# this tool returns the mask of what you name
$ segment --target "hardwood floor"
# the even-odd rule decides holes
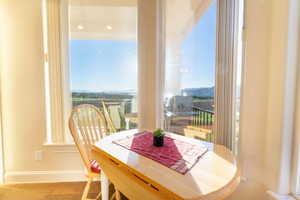
[[[0,186],[0,200],[80,200],[85,183],[86,182],[67,182],[63,183],[44,183],[24,184],[8,185],[4,185]],[[266,200],[267,198],[265,191],[267,189],[263,187],[250,181],[246,183],[242,182],[236,191],[229,197],[225,200]],[[95,197],[98,192],[101,184],[97,182],[92,184],[89,198]],[[110,195],[113,195],[114,190],[111,184],[110,191]],[[126,198],[122,196],[122,200],[126,200]]]
[[[65,183],[44,183],[24,184],[4,185],[0,186],[0,200],[80,200],[85,184],[85,182],[67,182]],[[88,198],[92,198],[96,197],[100,187],[100,183],[97,182],[92,184],[90,193]],[[110,190],[110,194],[112,194],[114,189],[111,186]]]

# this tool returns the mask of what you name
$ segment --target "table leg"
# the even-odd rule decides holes
[[[102,170],[101,173],[101,186],[102,200],[109,200],[109,180],[108,178]]]
[[[125,117],[126,126],[126,130],[129,130],[130,128],[130,120],[126,118]]]

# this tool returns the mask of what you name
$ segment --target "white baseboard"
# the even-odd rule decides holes
[[[59,182],[69,182],[82,181],[86,181],[86,179],[84,171],[17,171],[15,172],[7,172],[5,175],[5,182],[6,184],[25,183],[40,183]]]
[[[287,195],[280,195],[269,190],[268,192],[267,190],[267,192],[269,199],[270,200],[297,200],[291,196]]]

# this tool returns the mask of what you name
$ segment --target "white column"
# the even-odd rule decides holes
[[[153,130],[156,128],[157,106],[157,87],[156,83],[157,77],[156,78],[157,70],[157,17],[156,13],[157,5],[157,1],[152,1],[138,0],[138,56],[138,121],[138,125],[139,129],[144,130]]]

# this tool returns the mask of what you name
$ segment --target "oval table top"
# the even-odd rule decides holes
[[[119,132],[104,138],[93,146],[93,151],[97,152],[98,151],[104,152],[107,156],[121,164],[133,173],[174,198],[175,199],[190,199],[188,200],[199,199],[211,200],[216,199],[223,199],[232,193],[238,185],[240,181],[240,169],[235,157],[231,151],[222,145],[218,145],[186,137],[171,133],[167,133],[167,136],[195,144],[204,145],[209,149],[188,172],[184,175],[177,172],[164,166],[159,163],[138,154],[112,142],[113,141],[141,132],[135,129],[133,130]]]

